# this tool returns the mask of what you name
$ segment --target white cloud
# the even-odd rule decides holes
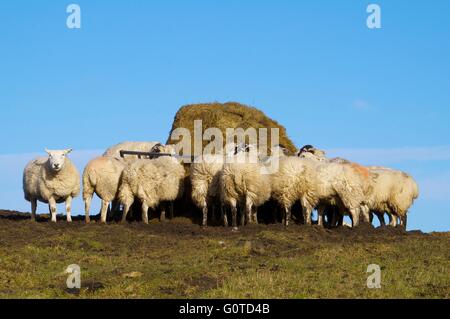
[[[421,196],[425,199],[444,201],[450,201],[450,171],[447,172],[443,172],[426,177],[419,181],[420,189]]]
[[[361,110],[367,110],[371,108],[369,103],[366,100],[358,99],[354,101],[352,105],[354,109]]]
[[[354,161],[363,163],[367,165],[373,165],[371,164],[382,165],[396,163],[407,161],[446,161],[450,160],[450,146],[438,146],[434,147],[413,147],[391,148],[335,148],[327,150],[328,157],[334,157],[339,156]]]

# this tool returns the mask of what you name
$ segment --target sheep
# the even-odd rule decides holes
[[[240,152],[228,160],[224,164],[219,176],[221,192],[220,197],[223,205],[231,207],[232,215],[232,224],[233,230],[237,230],[237,208],[241,207],[241,226],[245,225],[245,217],[249,223],[257,223],[257,208],[270,199],[271,191],[270,178],[268,174],[262,174],[263,164],[258,161],[258,155],[255,150],[249,150],[249,153],[244,152]]]
[[[127,141],[115,145],[110,147],[104,152],[103,157],[111,157],[116,158],[128,164],[133,162],[138,159],[143,158],[150,158],[149,156],[129,155],[122,157],[120,153],[122,150],[127,151],[148,152],[152,152],[153,147],[160,144],[160,142],[150,141],[151,142]],[[112,201],[112,207],[118,207],[119,203],[115,200]]]
[[[136,155],[128,155],[123,158],[121,157],[120,152],[122,150],[130,151],[151,152],[153,148],[157,145],[162,145],[158,142],[124,142],[113,146],[109,148],[104,152],[103,156],[108,157],[114,157],[124,161],[130,163],[134,161],[140,157]]]
[[[311,156],[314,156],[314,159],[321,161],[322,161],[326,160],[325,153],[325,152],[321,150],[316,148],[312,145],[304,145],[296,154],[297,156],[303,158],[311,158]]]
[[[142,219],[144,223],[148,224],[148,208],[154,209],[160,204],[164,202],[172,202],[182,196],[184,189],[184,183],[185,171],[183,165],[175,158],[171,156],[163,156],[158,158],[149,160],[137,160],[126,167],[123,171],[119,185],[118,199],[124,207],[122,222],[125,222],[130,208],[136,198],[139,199],[142,205]],[[159,148],[162,153],[167,153],[174,154],[174,149],[170,146],[163,146]],[[160,221],[165,221],[165,210],[162,206]]]
[[[371,179],[373,187],[368,200],[368,210],[375,212],[381,215],[385,212],[387,212],[389,217],[391,226],[397,226],[397,217],[400,221],[400,225],[406,229],[407,223],[407,213],[410,208],[419,195],[419,191],[418,186],[414,179],[409,175],[400,171],[382,167],[376,167],[372,166],[368,168],[371,175]],[[380,224],[384,225],[384,218],[380,219]]]
[[[191,164],[190,171],[190,178],[192,189],[191,197],[195,205],[201,209],[203,215],[202,224],[203,228],[207,226],[208,210],[208,206],[214,207],[214,201],[220,200],[219,197],[220,193],[219,176],[224,163],[224,156],[217,154],[207,154],[198,158]],[[222,218],[225,226],[228,222],[226,217],[221,206]]]
[[[125,163],[117,158],[103,156],[94,159],[89,162],[85,168],[82,179],[83,183],[83,199],[85,203],[85,216],[86,224],[90,222],[89,212],[90,210],[91,202],[94,192],[102,200],[101,213],[101,222],[106,223],[107,212],[109,204],[116,199],[119,185],[120,177],[126,165]]]
[[[407,212],[412,205],[414,201],[419,195],[418,186],[412,177],[405,173],[400,171],[378,166],[369,166],[370,182],[371,186],[368,191],[363,209],[366,216],[373,213],[377,216],[380,221],[380,225],[385,226],[383,214],[386,212],[389,217],[391,226],[396,226],[398,217],[400,220],[400,224],[406,228]],[[352,163],[347,160],[341,158],[327,159],[324,151],[318,150],[311,146],[305,150],[303,147],[298,156],[305,158],[317,158],[318,161],[324,161],[344,163]]]
[[[316,148],[312,145],[305,145],[295,154],[301,158],[306,158],[314,161],[334,163],[343,164],[355,165],[355,167],[361,167],[359,164],[353,163],[345,159],[338,157],[330,159],[326,157],[326,152],[322,150]],[[333,205],[328,205],[320,207],[320,209],[324,210],[324,214],[327,216],[327,220],[328,224],[333,225],[337,223],[342,226],[343,222],[343,217],[346,213],[344,207],[340,206],[340,207]],[[369,217],[365,210],[361,210],[365,215],[366,220],[370,218]],[[368,190],[368,186],[365,189],[366,193]],[[340,219],[336,220],[337,216]],[[362,208],[364,209],[364,205]]]
[[[272,196],[279,203],[283,209],[285,214],[284,223],[288,227],[291,214],[291,208],[298,199],[302,206],[303,214],[306,224],[311,224],[311,214],[313,209],[317,207],[318,211],[318,224],[323,226],[323,216],[326,205],[335,205],[348,210],[352,218],[353,226],[358,226],[360,216],[364,202],[364,195],[368,186],[368,170],[358,165],[348,165],[336,163],[319,162],[311,159],[295,157],[284,157],[280,159],[280,166],[278,171],[272,177]]]
[[[65,202],[67,222],[72,222],[71,213],[71,207],[72,199],[78,196],[80,192],[80,176],[76,167],[67,156],[73,149],[61,150],[46,150],[48,157],[40,157],[33,160],[28,163],[24,170],[23,177],[23,184],[24,196],[26,200],[31,202],[31,217],[34,222],[36,218],[37,201],[48,203],[51,214],[51,221],[56,223],[56,204]]]
[[[228,225],[228,220],[226,215],[220,202],[220,179],[219,177],[225,161],[225,156],[229,157],[233,156],[237,153],[246,150],[241,146],[234,143],[228,143],[225,147],[223,152],[219,152],[216,154],[205,154],[198,157],[194,160],[190,167],[190,179],[192,188],[191,197],[195,205],[202,210],[203,217],[202,222],[203,227],[207,227],[208,213],[208,207],[212,207],[214,217],[215,202],[219,203],[221,214],[221,219],[224,225]]]

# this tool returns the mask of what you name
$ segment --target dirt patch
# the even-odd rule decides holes
[[[83,217],[75,217],[73,223],[66,223],[63,219],[55,224],[50,222],[45,216],[40,218],[40,222],[31,222],[29,214],[17,212],[0,210],[0,241],[6,245],[22,245],[33,240],[37,240],[52,246],[52,242],[45,242],[45,238],[51,235],[60,235],[80,232],[85,233],[94,232],[102,237],[102,243],[113,244],[117,241],[123,241],[138,244],[139,236],[154,236],[156,246],[172,244],[178,240],[189,238],[203,239],[208,238],[227,239],[241,239],[245,241],[247,238],[258,239],[252,241],[253,246],[249,249],[255,253],[264,254],[264,251],[270,251],[272,247],[281,245],[281,248],[290,249],[294,243],[280,241],[280,238],[270,238],[260,235],[266,232],[278,232],[287,236],[292,240],[292,235],[295,235],[295,241],[304,242],[385,242],[400,241],[407,237],[414,236],[432,236],[418,231],[406,231],[399,227],[395,228],[387,226],[375,228],[370,225],[364,225],[354,228],[342,227],[327,229],[317,226],[309,226],[293,224],[287,228],[281,224],[255,225],[240,228],[238,232],[232,232],[230,228],[222,226],[203,228],[186,218],[179,218],[163,223],[153,223],[148,225],[138,222],[130,222],[123,224],[112,222],[107,225],[100,224],[93,219],[93,223],[86,225]],[[101,251],[106,248],[101,244],[82,238],[72,243],[72,248]],[[15,227],[16,232],[2,232],[1,228]],[[169,238],[172,240],[156,240],[158,238]],[[133,234],[133,236],[124,236],[124,234]]]
[[[70,295],[72,295],[79,296],[82,291],[86,292],[87,293],[94,293],[105,288],[104,284],[100,282],[92,280],[88,280],[81,283],[81,289],[75,288],[63,288],[64,292]]]
[[[191,287],[194,287],[199,290],[204,291],[210,290],[218,287],[218,280],[215,278],[210,277],[205,275],[197,277],[196,277],[185,280],[185,284]]]

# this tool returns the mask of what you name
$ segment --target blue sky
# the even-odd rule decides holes
[[[289,134],[297,145],[310,144],[329,150],[332,155],[344,156],[362,163],[387,165],[410,172],[419,182],[421,196],[411,211],[410,228],[427,230],[450,230],[450,36],[450,1],[371,1],[381,6],[382,29],[371,30],[366,27],[368,1],[87,1],[73,1],[81,6],[82,29],[72,31],[66,27],[66,8],[72,1],[28,1],[0,1],[0,110],[2,133],[0,137],[0,208],[30,210],[21,193],[21,172],[27,160],[45,148],[75,148],[74,157],[81,171],[86,161],[110,145],[123,140],[166,140],[175,112],[183,104],[211,101],[236,101],[256,106],[286,126]],[[82,212],[81,197],[75,201],[75,211]]]

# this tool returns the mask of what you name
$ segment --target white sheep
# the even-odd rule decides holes
[[[220,182],[219,178],[224,162],[224,156],[217,154],[206,154],[198,158],[191,164],[190,171],[190,178],[192,190],[191,195],[194,204],[202,210],[203,217],[202,222],[203,227],[207,227],[208,211],[208,207],[212,207],[214,211],[214,203],[220,203]],[[226,216],[223,212],[222,206],[220,204],[222,218],[225,225],[227,224],[227,220]]]
[[[419,194],[417,184],[411,176],[403,172],[384,167],[376,166],[369,166],[368,169],[370,176],[370,186],[367,190],[365,202],[363,208],[365,217],[372,213],[376,215],[380,221],[381,226],[385,224],[383,215],[386,211],[389,217],[391,226],[396,226],[397,222],[397,218],[400,219],[400,224],[406,228],[407,212]],[[303,147],[299,154],[300,157],[313,159],[315,158],[319,161],[324,161],[347,164],[351,164],[350,161],[340,158],[326,159],[325,152],[314,148],[312,145],[307,148]]]
[[[136,199],[140,200],[142,211],[142,218],[144,223],[148,223],[148,208],[154,209],[161,204],[174,201],[182,196],[184,189],[185,170],[179,160],[171,156],[163,156],[158,158],[150,160],[138,160],[132,163],[125,168],[122,174],[119,188],[118,197],[119,201],[124,205],[124,209],[122,221],[125,221],[130,208]],[[161,153],[175,154],[173,149],[170,145],[160,148]],[[165,208],[162,206],[160,221],[165,221]]]
[[[72,199],[79,195],[80,189],[80,176],[77,169],[67,156],[72,150],[46,150],[48,157],[40,157],[29,162],[24,170],[23,177],[23,187],[25,199],[31,202],[31,213],[32,221],[36,219],[37,200],[49,204],[52,222],[56,222],[56,204],[65,202],[66,213],[67,217],[67,222],[71,222],[71,205]]]
[[[150,158],[150,156],[142,155],[127,155],[121,156],[121,151],[127,151],[144,152],[151,153],[154,147],[161,144],[160,142],[152,141],[149,142],[145,141],[127,141],[111,146],[105,151],[103,155],[105,157],[113,157],[118,159],[122,161],[127,164],[131,163],[141,158],[148,159]],[[118,207],[119,203],[115,200],[110,204],[114,207]]]
[[[221,200],[224,205],[231,208],[232,216],[232,222],[233,230],[237,230],[237,208],[239,207],[241,211],[241,225],[245,225],[245,219],[250,223],[257,223],[257,208],[270,199],[271,191],[270,178],[268,174],[262,174],[264,164],[259,162],[259,156],[252,145],[248,152],[240,152],[233,157],[229,157],[222,169],[220,173],[221,196]]]
[[[203,227],[207,227],[208,215],[208,207],[211,207],[213,212],[213,217],[216,206],[220,206],[221,218],[224,225],[228,225],[228,220],[220,200],[220,173],[223,167],[226,157],[234,156],[238,152],[243,151],[242,146],[234,143],[230,143],[225,146],[224,151],[217,152],[217,154],[205,154],[195,158],[190,167],[191,197],[195,205],[202,210],[203,217],[202,222]]]
[[[85,205],[86,223],[90,222],[89,214],[92,198],[94,193],[102,200],[101,213],[101,222],[106,223],[107,212],[110,203],[117,199],[117,194],[121,175],[126,165],[125,163],[117,158],[104,156],[93,159],[89,162],[85,168],[83,175],[83,198]]]
[[[336,163],[321,162],[305,158],[293,157],[282,157],[280,161],[279,171],[274,174],[272,178],[272,196],[281,206],[284,210],[285,216],[284,220],[286,227],[289,223],[291,212],[291,208],[298,199],[301,204],[306,224],[311,224],[311,213],[314,208],[318,208],[318,224],[323,226],[323,216],[326,205],[332,205],[337,206],[347,210],[351,216],[354,227],[358,225],[364,202],[364,196],[369,184],[368,180],[369,176],[368,170],[356,164],[351,165]]]
[[[407,223],[407,214],[415,199],[417,199],[419,195],[418,185],[410,175],[400,171],[382,167],[378,167],[370,166],[369,171],[371,176],[372,190],[367,201],[367,210],[377,213],[377,216],[381,215],[380,219],[380,224],[384,225],[384,219],[382,215],[384,212],[388,213],[390,221],[390,225],[395,227],[397,224],[397,217],[400,221],[400,225],[406,229]]]
[[[122,158],[119,152],[123,150],[127,151],[152,152],[152,149],[157,145],[161,144],[158,142],[133,142],[127,141],[129,142],[124,142],[113,146],[109,148],[104,152],[103,156],[112,157],[119,158],[117,159],[123,160],[129,163],[136,160],[140,157],[136,155],[127,155]],[[146,157],[140,156],[144,159]]]

